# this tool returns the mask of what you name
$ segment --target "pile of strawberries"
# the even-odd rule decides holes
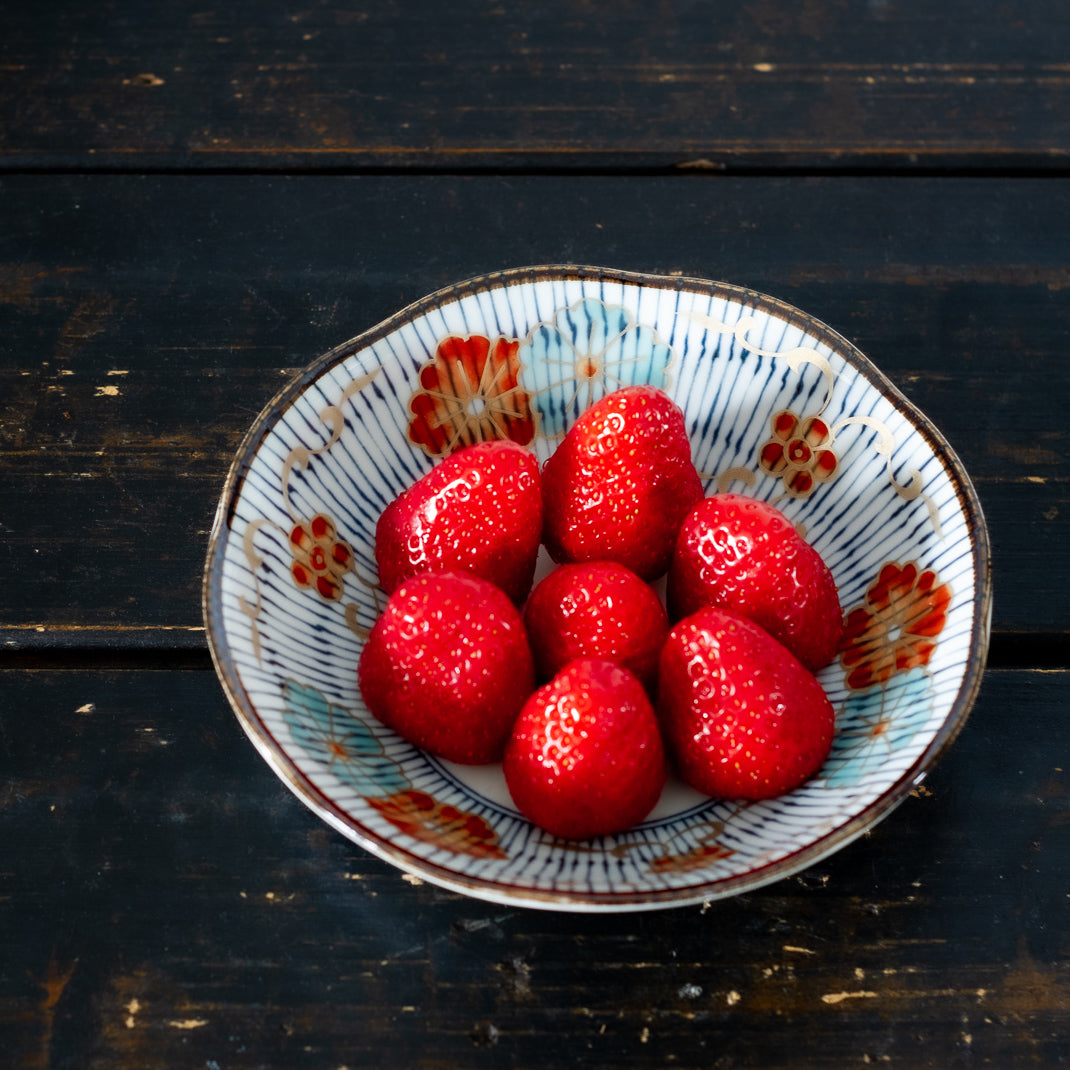
[[[373,715],[413,743],[447,760],[470,764],[501,761],[510,795],[525,817],[554,835],[575,839],[621,832],[643,820],[655,806],[672,766],[681,779],[704,794],[756,800],[787,792],[817,772],[831,750],[834,710],[813,674],[835,656],[843,626],[834,580],[820,557],[777,508],[744,496],[722,493],[704,499],[680,408],[661,390],[640,386],[611,392],[580,417],[541,470],[532,452],[507,440],[475,444],[446,458],[384,509],[375,531],[379,579],[389,599],[361,654],[358,675],[362,696]],[[541,545],[559,566],[531,589]],[[665,606],[650,584],[667,574]]]

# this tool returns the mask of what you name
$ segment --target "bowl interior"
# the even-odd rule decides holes
[[[855,348],[820,322],[772,298],[721,283],[645,277],[602,269],[541,268],[478,278],[433,295],[315,361],[266,407],[239,450],[220,503],[205,577],[205,618],[215,664],[242,726],[278,775],[313,811],[365,848],[423,879],[493,901],[571,910],[635,910],[703,901],[757,887],[808,866],[869,828],[907,795],[959,730],[976,694],[987,648],[990,589],[987,535],[975,494],[955,455],[936,431]],[[380,510],[446,453],[479,438],[512,437],[546,459],[578,414],[605,392],[636,382],[660,386],[682,407],[706,490],[733,489],[776,503],[823,556],[836,578],[849,633],[839,659],[818,674],[838,714],[834,749],[820,775],[787,796],[758,804],[710,799],[672,782],[649,820],[625,834],[578,844],[557,841],[525,821],[512,805],[499,767],[463,768],[432,758],[389,732],[364,708],[355,682],[363,640],[386,599],[376,585],[373,536]]]

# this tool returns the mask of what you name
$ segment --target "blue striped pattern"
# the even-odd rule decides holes
[[[205,607],[213,657],[243,727],[280,777],[323,818],[369,850],[436,883],[493,900],[576,910],[633,910],[700,901],[745,890],[797,871],[857,836],[899,802],[961,727],[973,698],[987,645],[988,565],[983,519],[967,479],[938,435],[857,352],[822,325],[770,299],[725,285],[632,276],[606,270],[510,272],[443,292],[317,361],[263,412],[238,455],[217,519],[206,572]],[[660,382],[685,412],[697,466],[711,481],[737,467],[753,473],[748,493],[775,503],[805,530],[834,573],[845,610],[859,603],[885,561],[912,562],[937,572],[954,597],[934,658],[913,685],[919,697],[893,751],[815,779],[784,798],[747,806],[703,798],[673,783],[648,822],[620,837],[578,846],[557,843],[516,814],[498,768],[462,769],[430,758],[384,729],[363,708],[355,681],[362,629],[370,628],[384,597],[374,587],[373,527],[382,508],[433,463],[405,437],[417,372],[447,335],[517,338],[529,361],[563,342],[582,349],[616,337],[644,376]],[[312,687],[336,717],[349,717],[395,780],[487,822],[505,858],[475,856],[405,836],[359,793],[360,778],[340,776],[314,744],[316,733],[294,727],[285,696]],[[785,497],[782,482],[759,471],[755,458],[774,414],[786,408],[802,417],[818,412],[833,430],[838,476],[806,498]],[[292,582],[288,533],[294,521],[328,514],[357,558],[340,602],[329,602]],[[563,389],[553,388],[533,449],[543,461],[556,445],[553,436],[575,417]],[[836,709],[862,709],[834,664],[819,675]],[[530,385],[548,382],[549,366],[525,366]],[[339,404],[345,419],[334,442],[329,410]],[[922,493],[910,500],[897,491],[918,478]],[[353,381],[373,373],[367,386],[344,399]]]

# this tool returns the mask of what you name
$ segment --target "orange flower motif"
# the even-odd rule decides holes
[[[353,566],[354,554],[348,543],[338,538],[335,524],[325,515],[319,514],[307,521],[299,521],[290,531],[289,542],[294,556],[291,566],[291,574],[298,587],[315,589],[320,596],[329,601],[337,601],[342,597],[344,576]]]
[[[685,852],[678,854],[667,853],[652,860],[647,871],[654,874],[671,872],[678,873],[689,872],[732,856],[736,852],[722,844],[715,842],[703,842]]]
[[[481,817],[440,802],[427,793],[415,789],[397,793],[384,798],[369,797],[366,801],[388,821],[410,836],[446,850],[479,858],[503,859],[507,856],[500,846],[494,829]]]
[[[759,467],[767,474],[782,479],[788,495],[802,499],[812,493],[818,483],[830,481],[836,473],[838,462],[836,455],[828,446],[831,441],[831,433],[827,424],[816,415],[801,420],[789,410],[780,410],[771,420],[772,436],[759,449]]]
[[[419,374],[420,387],[410,399],[409,408],[412,415],[408,428],[409,439],[431,456],[443,456],[458,448],[482,441],[510,438],[525,446],[534,439],[535,427],[527,393],[518,385],[519,365],[517,357],[520,342],[500,338],[493,344],[484,336],[448,337],[438,345],[435,358],[422,367]]]
[[[931,570],[920,571],[916,564],[889,562],[883,566],[876,580],[868,589],[863,603],[847,613],[840,651],[840,663],[847,672],[846,683],[851,689],[860,690],[885,683],[896,673],[927,665],[936,647],[936,640],[945,625],[951,594],[950,587],[939,582],[936,573]]]

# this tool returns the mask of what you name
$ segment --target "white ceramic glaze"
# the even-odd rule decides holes
[[[722,283],[643,276],[606,269],[545,267],[504,272],[442,290],[316,360],[269,403],[248,433],[226,482],[211,541],[204,588],[205,621],[217,670],[243,728],[281,779],[322,818],[366,849],[422,879],[484,899],[528,906],[583,911],[639,910],[699,902],[750,890],[805,868],[870,828],[909,793],[960,730],[975,697],[986,657],[991,594],[988,540],[978,500],[956,456],[936,430],[853,346],[817,320],[772,298]],[[623,835],[581,843],[557,842],[516,813],[498,767],[461,768],[431,758],[382,727],[361,704],[355,672],[362,642],[385,599],[376,586],[373,540],[376,518],[387,503],[451,449],[482,437],[512,436],[545,460],[580,411],[607,391],[639,381],[661,386],[682,407],[706,490],[733,489],[776,503],[824,556],[838,584],[849,636],[840,659],[818,675],[838,713],[833,752],[819,776],[783,798],[751,804],[705,798],[673,782],[647,822]]]

